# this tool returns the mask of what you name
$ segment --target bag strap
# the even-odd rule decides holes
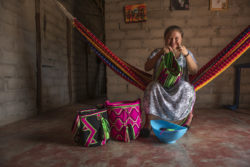
[[[130,140],[131,139],[135,139],[135,133],[133,128],[131,124],[129,124],[128,126],[127,124],[129,135]]]
[[[129,133],[128,126],[126,126],[125,133],[125,142],[130,142],[130,137]]]
[[[138,99],[134,101],[123,101],[113,102],[109,102],[109,100],[105,100],[107,101],[105,103],[106,107],[113,107],[128,106],[135,106],[140,105],[141,100],[139,99]]]
[[[101,115],[101,120],[103,131],[103,135],[105,140],[108,140],[110,138],[110,134],[108,133],[110,133],[110,129],[108,120],[107,120],[103,117]]]
[[[83,110],[78,112],[78,115],[85,117],[91,116],[99,114],[100,114],[108,111],[105,109],[98,109],[94,108],[96,109],[87,110]]]
[[[101,114],[97,116],[100,118],[101,125],[100,128],[100,136],[101,140],[106,142],[106,141],[110,139],[110,128],[108,120],[106,119],[105,119]]]
[[[136,107],[140,105],[141,104],[136,104],[132,105],[128,105],[114,106],[107,106],[112,109],[120,108],[125,109],[131,107]]]

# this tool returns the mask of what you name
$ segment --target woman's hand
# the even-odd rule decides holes
[[[188,70],[189,74],[192,74],[193,75],[197,73],[198,71],[198,66],[197,64],[189,54],[189,53],[186,47],[182,45],[178,42],[178,45],[177,50],[186,58]]]
[[[183,55],[188,55],[188,51],[185,46],[181,45],[178,41],[178,45],[177,50]]]
[[[164,54],[165,54],[169,53],[171,49],[171,47],[166,46],[163,48]]]

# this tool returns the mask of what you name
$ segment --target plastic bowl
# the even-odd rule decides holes
[[[187,132],[187,128],[182,126],[178,125],[162,120],[151,120],[151,124],[153,131],[156,136],[161,142],[168,143],[174,143],[179,139]]]

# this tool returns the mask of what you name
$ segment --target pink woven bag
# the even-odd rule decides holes
[[[126,142],[130,142],[131,139],[136,139],[139,135],[141,127],[141,118],[140,103],[140,99],[139,99],[135,101],[126,101],[114,102],[112,103],[106,100],[106,104],[108,113],[108,118],[111,128],[110,134],[113,139]]]

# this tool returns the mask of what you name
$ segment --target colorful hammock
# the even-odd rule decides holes
[[[199,70],[197,74],[189,77],[190,78],[190,82],[194,85],[196,91],[197,91],[204,86],[210,82],[223,72],[245,52],[249,49],[250,45],[249,41],[250,31],[249,33],[250,27],[249,25],[247,28],[246,28],[235,38],[220,52],[206,64]]]
[[[204,86],[210,82],[214,79],[225,70],[234,62],[246,51],[250,48],[249,39],[249,34],[250,26],[249,26],[241,33],[230,43],[220,52],[205,65],[200,69],[196,75],[190,76],[190,81],[194,86],[195,90],[197,91]],[[85,38],[91,47],[102,60],[107,65],[115,72],[129,82],[134,85],[143,90],[145,89],[148,83],[152,81],[152,77],[151,75],[140,70],[134,67],[118,57],[113,53],[99,40],[85,27],[76,19],[74,17],[73,23],[77,29]]]
[[[147,85],[152,81],[152,75],[145,72],[129,64],[117,56],[110,50],[98,39],[83,25],[66,10],[59,2],[55,1],[59,7],[63,12],[72,22],[72,23],[76,28],[83,36],[99,58],[116,73],[129,82],[144,91]],[[250,26],[249,26],[244,30],[231,42],[220,52],[199,70],[197,74],[189,77],[191,82],[194,86],[195,90],[197,91],[204,86],[210,82],[214,79],[225,70],[234,62],[245,52],[250,48],[249,39],[249,35]]]

